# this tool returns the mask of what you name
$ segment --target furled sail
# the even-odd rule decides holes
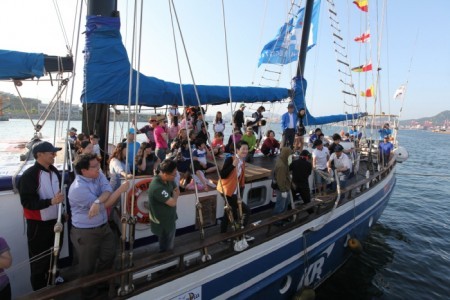
[[[120,19],[115,17],[87,16],[87,23],[85,57],[85,78],[81,101],[84,103],[128,105],[130,63],[120,33]],[[145,106],[161,106],[169,104],[182,104],[179,84],[164,81],[154,77],[146,76],[133,70],[133,82],[139,77],[139,104]],[[232,99],[236,102],[270,102],[283,100],[289,97],[289,89],[283,88],[241,87],[231,87]],[[214,86],[196,85],[201,104],[221,104],[229,101],[229,86]],[[185,84],[183,88],[183,94],[186,105],[198,105],[193,85]],[[131,104],[135,104],[136,94],[136,89],[133,85]]]
[[[130,63],[120,33],[120,19],[115,17],[88,16],[87,21],[84,75],[84,85],[81,97],[81,103],[121,105],[128,105]],[[156,107],[171,104],[182,105],[180,84],[169,82],[153,77],[144,75],[133,69],[133,83],[139,75],[139,105]],[[249,103],[256,102],[276,102],[294,96],[293,100],[297,109],[306,108],[304,98],[306,91],[306,80],[302,79],[302,84],[297,83],[297,78],[293,91],[285,88],[247,87],[231,87],[232,101]],[[216,86],[196,85],[201,104],[220,104],[229,102],[229,86]],[[307,111],[306,125],[317,125],[342,121],[361,116],[356,114],[339,115],[320,117],[314,117]],[[186,105],[198,105],[193,84],[182,84],[184,101]],[[136,93],[136,88],[133,84],[131,105],[135,105]]]
[[[40,53],[28,53],[16,51],[0,50],[0,80],[13,79],[25,79],[37,77],[38,78],[44,75],[44,54]]]
[[[22,80],[26,79],[39,78],[50,72],[71,72],[73,69],[73,60],[71,56],[62,57],[46,55],[41,53],[31,53],[7,50],[0,50],[0,80],[6,80],[11,79]]]

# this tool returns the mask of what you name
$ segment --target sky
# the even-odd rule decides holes
[[[383,1],[369,0],[369,15],[362,13],[349,1],[334,1],[345,6],[336,9],[352,68],[361,65],[371,59],[374,66],[381,68],[379,80],[380,85],[376,108],[386,113],[399,114],[401,109],[401,119],[410,119],[433,116],[442,111],[450,109],[448,103],[450,92],[445,88],[450,79],[450,35],[445,30],[450,27],[450,0],[430,0],[425,6],[423,1],[395,0],[387,1],[387,15],[382,14]],[[224,25],[221,0],[180,0],[174,1],[194,78],[192,80],[178,32],[177,45],[180,64],[182,83],[225,85],[247,86],[259,83],[264,67],[256,67],[260,52],[265,43],[271,40],[285,20],[290,1],[280,0],[224,0],[227,44],[225,48]],[[53,2],[49,0],[0,0],[1,19],[0,49],[42,53],[63,56],[67,54],[66,46]],[[313,115],[318,116],[340,113],[352,110],[344,105],[334,51],[332,44],[326,1],[322,0],[318,45],[308,52],[305,73],[308,84],[306,98],[308,108]],[[168,1],[164,0],[144,1],[140,67],[142,73],[168,81],[180,82],[174,45]],[[74,37],[75,12],[78,0],[57,0],[70,46]],[[127,49],[131,49],[132,39],[132,1],[119,0],[119,8],[122,18],[122,36]],[[54,91],[47,82],[34,82],[21,87],[22,96],[37,98],[46,102],[51,98]],[[73,103],[79,103],[82,86],[82,51],[85,36],[81,34],[79,50],[73,49],[73,53],[78,53],[77,66],[74,82]],[[358,92],[367,88],[376,80],[375,73],[353,73],[353,80]],[[351,40],[369,27],[372,35],[370,47],[363,48]],[[295,73],[295,63],[283,68],[284,74],[277,86],[290,87],[290,79]],[[408,82],[404,101],[393,100],[393,95],[397,88]],[[0,82],[0,90],[17,94],[11,82]],[[286,112],[285,104],[270,107],[266,107],[279,114]],[[362,110],[373,111],[374,99],[368,98]],[[216,110],[231,111],[227,105],[211,108],[212,113]],[[259,104],[248,106],[247,115],[256,109]],[[384,18],[387,20],[382,27],[375,22]],[[376,51],[378,41],[382,41],[380,51]],[[227,63],[226,49],[228,53],[229,69]]]

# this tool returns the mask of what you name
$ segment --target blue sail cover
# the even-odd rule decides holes
[[[4,50],[0,50],[0,80],[15,79],[27,79],[36,77],[40,77],[44,75],[44,54],[40,53],[28,53],[16,51]]]
[[[367,114],[364,113],[348,114],[331,115],[329,116],[313,117],[310,113],[306,106],[305,99],[305,95],[302,91],[306,91],[307,83],[305,79],[296,76],[293,80],[293,88],[294,94],[293,101],[296,112],[302,108],[306,109],[305,110],[306,115],[302,122],[306,126],[310,126],[326,124],[339,122],[347,120],[357,119]]]
[[[125,47],[122,42],[120,31],[120,19],[115,17],[87,16],[84,76],[84,85],[81,97],[81,103],[121,105],[128,105],[130,72],[130,64]],[[133,69],[132,105],[135,105],[136,93],[135,82],[139,75],[139,105],[156,107],[173,104],[183,105],[181,97],[180,84],[167,82],[154,77],[146,76]],[[292,93],[289,89],[281,88],[246,87],[231,87],[232,101],[249,103],[256,102],[273,102],[282,100],[290,97]],[[201,104],[220,104],[229,102],[229,86],[216,86],[196,85]],[[360,115],[340,115],[320,117],[313,117],[306,109],[307,115],[305,125],[317,125],[336,122],[358,117]],[[306,108],[304,97],[306,90],[306,80],[294,78],[294,102],[297,110],[301,108]],[[193,85],[186,84],[182,86],[185,105],[197,106],[198,104]]]
[[[85,76],[83,91],[81,97],[81,102],[86,103],[128,105],[130,72],[130,63],[120,33],[120,19],[112,17],[87,16],[87,24],[85,54],[85,64],[84,68]],[[180,84],[164,81],[154,77],[146,76],[133,70],[133,87],[131,104],[135,105],[136,93],[135,82],[139,75],[139,104],[145,106],[162,106],[170,104],[182,105]],[[289,90],[285,88],[238,87],[232,87],[231,90],[233,102],[271,102],[283,100],[289,97]],[[196,85],[201,104],[219,104],[229,102],[229,86],[214,86]],[[186,84],[182,85],[185,104],[197,106],[198,104],[193,85]]]

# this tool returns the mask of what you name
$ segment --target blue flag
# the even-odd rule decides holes
[[[300,8],[295,16],[280,28],[275,38],[265,45],[262,50],[258,64],[258,68],[262,63],[271,64],[280,64],[282,65],[290,63],[298,59],[304,16],[304,8]],[[310,33],[308,44],[308,50],[314,46],[317,42],[318,24],[320,5],[320,0],[316,0],[313,8]]]

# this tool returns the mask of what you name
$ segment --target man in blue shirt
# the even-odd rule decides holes
[[[320,134],[322,133],[321,128],[316,128],[314,133],[310,136],[309,141],[309,143],[314,144],[314,142],[320,138]],[[313,147],[314,149],[314,146]]]
[[[140,147],[140,143],[136,141],[135,134],[136,133],[134,128],[130,128],[129,131],[127,139],[127,144],[128,154],[127,152],[128,158],[128,162],[129,168],[130,170],[134,170],[133,166],[134,164],[135,157]]]
[[[380,141],[382,141],[386,135],[387,137],[388,135],[388,139],[392,134],[392,130],[389,128],[389,124],[387,123],[385,123],[382,129],[378,130],[378,131],[380,135]]]
[[[379,145],[379,163],[385,166],[387,165],[391,157],[392,152],[393,148],[393,144],[389,142],[389,136],[385,135],[384,138],[383,142],[380,142]]]
[[[294,113],[295,108],[293,103],[289,103],[287,108],[288,110],[289,111],[282,115],[281,123],[282,133],[283,131],[281,146],[284,147],[293,147],[296,130],[296,125],[298,120],[297,116],[298,115]]]
[[[108,215],[106,209],[113,206],[122,193],[127,191],[129,186],[128,182],[124,182],[114,193],[107,179],[100,169],[100,164],[95,154],[81,154],[74,163],[75,170],[77,175],[69,190],[68,196],[71,207],[72,217],[72,229],[70,235],[71,240],[76,250],[78,256],[79,266],[79,278],[92,274],[96,271],[101,271],[113,268],[116,249],[114,242],[114,236],[108,224]],[[98,292],[93,288],[87,288],[82,290],[85,297],[91,297]]]

